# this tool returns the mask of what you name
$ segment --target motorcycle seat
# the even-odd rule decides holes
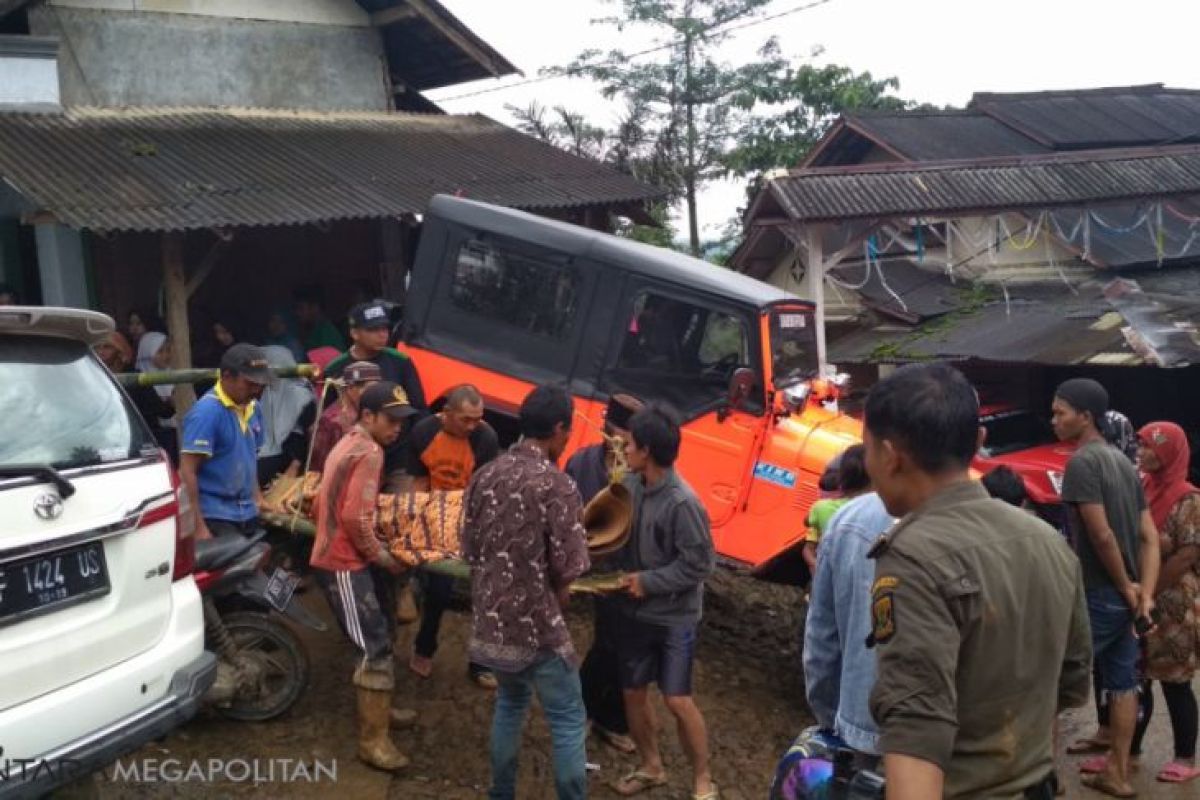
[[[257,538],[244,538],[240,536],[225,536],[198,540],[195,545],[195,568],[199,571],[209,571],[223,567],[235,561],[257,544]]]

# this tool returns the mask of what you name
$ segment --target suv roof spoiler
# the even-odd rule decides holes
[[[103,341],[115,328],[114,319],[102,313],[83,309],[56,307],[19,306],[0,306],[0,334],[20,334],[66,338],[81,341],[93,346]]]

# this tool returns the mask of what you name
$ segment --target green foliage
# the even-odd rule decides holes
[[[758,106],[759,113],[746,117],[737,134],[737,145],[728,152],[723,162],[731,174],[744,177],[779,167],[795,167],[803,160],[841,113],[865,110],[901,110],[911,105],[888,93],[899,89],[899,81],[893,77],[876,80],[869,72],[855,73],[848,67],[833,65],[820,67],[804,64],[797,67],[788,67],[755,88],[751,98]]]
[[[655,31],[662,48],[649,52],[584,50],[568,65],[548,71],[552,74],[588,77],[597,82],[606,98],[625,100],[634,124],[622,138],[641,172],[630,172],[670,191],[672,200],[684,200],[687,211],[690,252],[699,255],[702,249],[698,231],[697,190],[708,181],[730,175],[750,178],[754,186],[761,171],[798,163],[839,113],[849,110],[905,108],[905,103],[888,93],[899,88],[896,78],[880,79],[839,66],[796,65],[782,54],[777,38],[768,38],[750,62],[734,66],[716,59],[716,48],[739,28],[761,16],[772,0],[607,0],[618,7],[618,13],[593,22],[614,26],[620,31],[637,28]],[[717,247],[727,257],[733,248],[728,236]],[[576,141],[571,132],[559,130],[556,135],[568,144]],[[568,117],[559,109],[561,123]]]

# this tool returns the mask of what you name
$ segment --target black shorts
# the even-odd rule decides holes
[[[664,696],[690,696],[692,692],[692,673],[696,641],[697,626],[693,624],[670,626],[647,623],[625,618],[616,633],[619,675],[622,689],[641,689],[655,682]]]

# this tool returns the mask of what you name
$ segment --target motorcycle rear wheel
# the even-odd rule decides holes
[[[306,690],[310,676],[310,666],[307,652],[303,644],[291,628],[265,614],[257,612],[235,612],[223,616],[224,625],[243,656],[255,660],[262,673],[259,686],[240,691],[228,705],[216,707],[217,712],[230,719],[241,721],[264,721],[276,718],[289,710]]]

